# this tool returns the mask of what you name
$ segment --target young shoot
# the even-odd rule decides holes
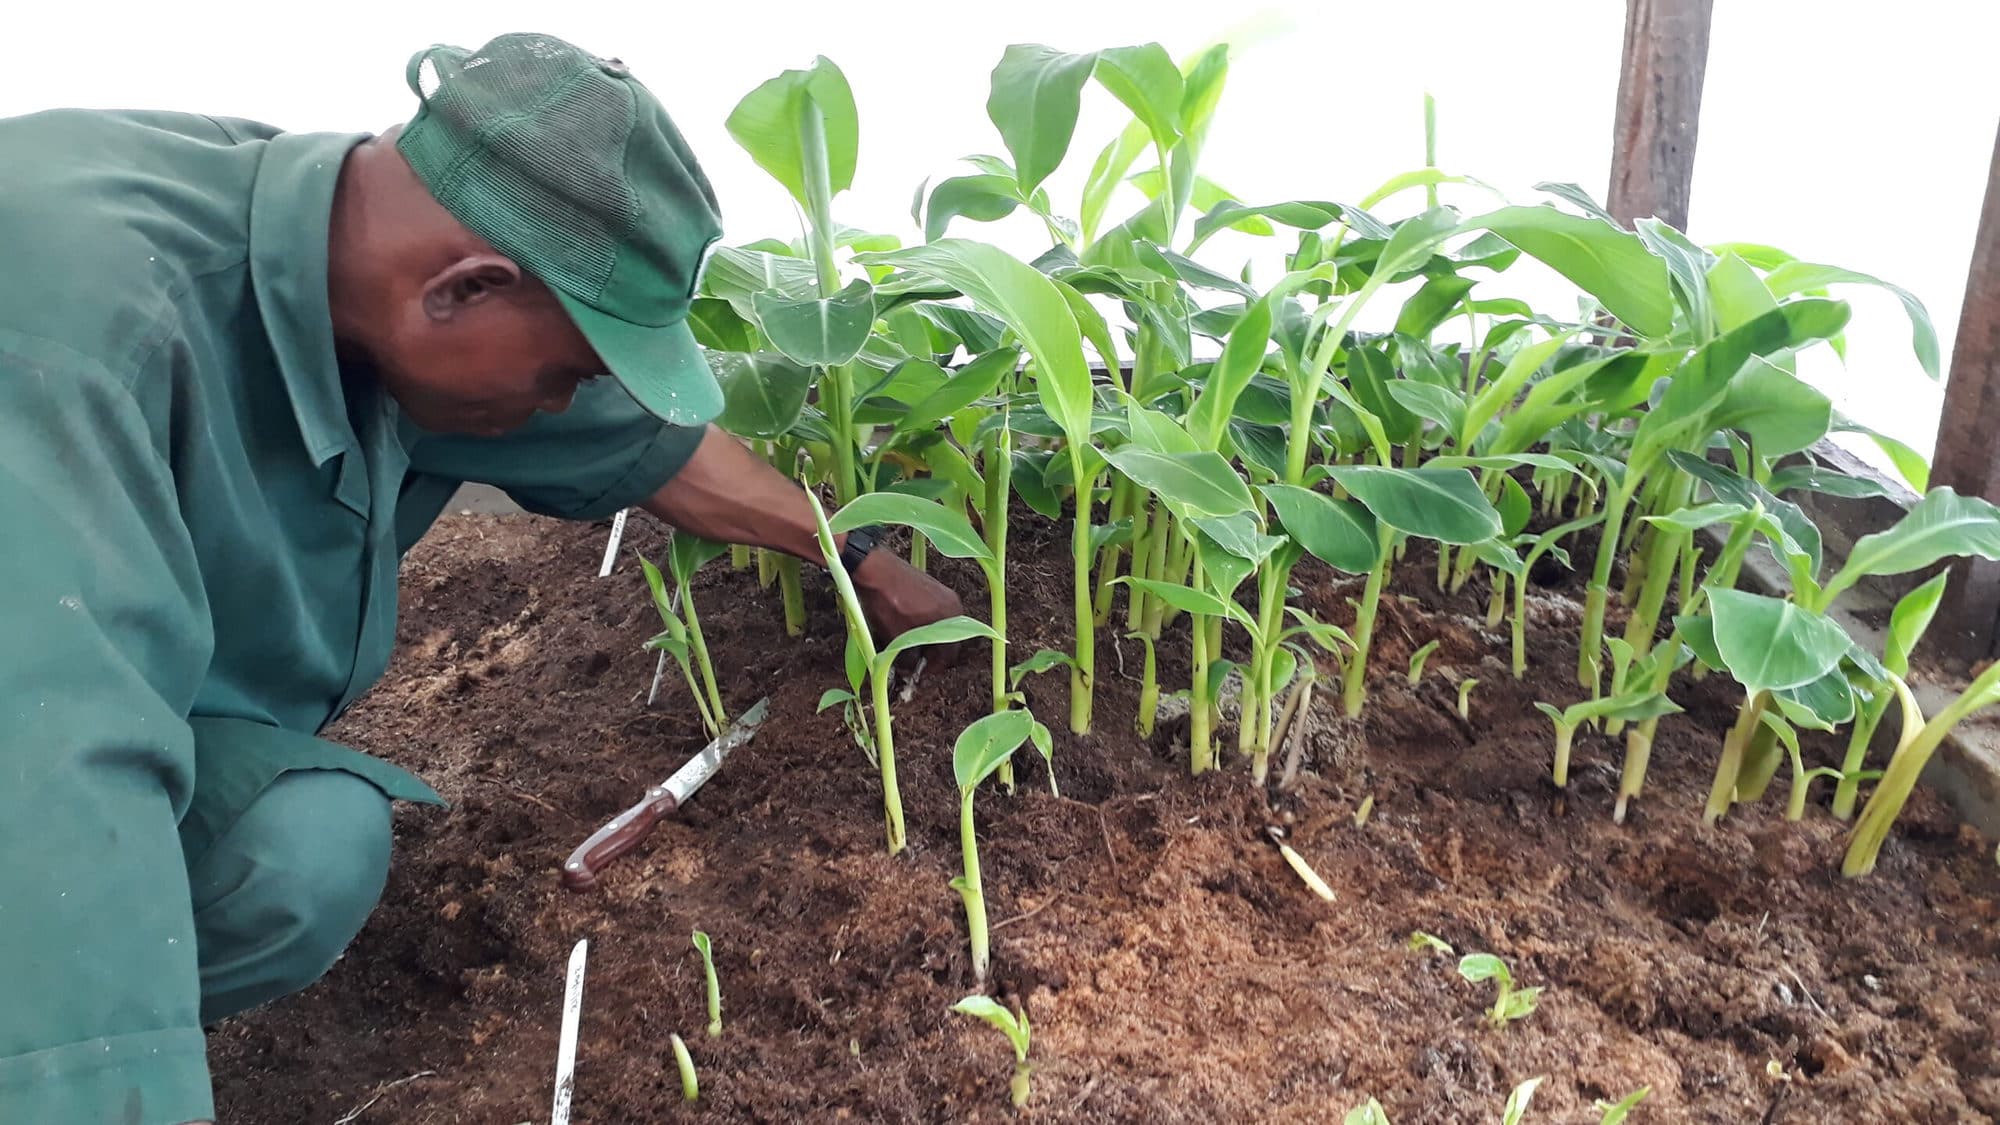
[[[1984,670],[1970,686],[1927,723],[1904,678],[1892,674],[1892,682],[1902,708],[1902,731],[1896,750],[1856,823],[1843,862],[1843,874],[1853,878],[1873,871],[1889,830],[1901,812],[1928,761],[1952,730],[1975,712],[2000,702],[2000,662]]]
[[[1413,951],[1429,951],[1445,956],[1452,956],[1455,952],[1452,946],[1436,936],[1423,931],[1413,931],[1407,940],[1407,947]]]
[[[1415,651],[1410,659],[1407,679],[1411,686],[1418,686],[1429,657],[1439,649],[1441,642],[1435,639],[1428,642]]]
[[[713,960],[711,940],[706,933],[698,930],[692,933],[692,944],[699,953],[702,961],[705,979],[705,991],[708,1015],[707,1034],[711,1037],[720,1037],[723,1026],[719,983]]]
[[[1608,719],[1627,721],[1641,721],[1681,712],[1681,708],[1663,694],[1653,691],[1650,686],[1642,691],[1581,702],[1561,711],[1545,702],[1536,702],[1535,707],[1550,718],[1555,727],[1556,736],[1552,776],[1555,786],[1566,789],[1574,734],[1578,728],[1589,722]]]
[[[1475,678],[1467,677],[1460,681],[1457,688],[1457,713],[1462,720],[1469,721],[1469,701],[1472,691],[1480,681]]]
[[[1525,1118],[1535,1092],[1546,1077],[1538,1076],[1525,1081],[1512,1090],[1503,1108],[1502,1125],[1518,1125]]]
[[[1622,1125],[1633,1109],[1650,1094],[1650,1085],[1641,1087],[1616,1103],[1597,1102],[1592,1106],[1593,1111],[1601,1114],[1599,1125]]]
[[[989,935],[980,871],[974,813],[974,795],[978,785],[997,770],[1020,746],[1032,739],[1047,756],[1050,736],[1046,728],[1026,711],[1010,710],[985,716],[969,725],[957,739],[953,755],[953,767],[960,794],[960,833],[964,873],[949,885],[961,895],[966,913],[975,983],[984,988],[990,964]]]
[[[1370,1097],[1367,1102],[1348,1111],[1343,1118],[1343,1125],[1391,1125],[1386,1112],[1377,1099]]]
[[[722,712],[719,692],[693,609],[692,599],[688,598],[685,618],[679,607],[686,590],[683,583],[670,593],[659,569],[641,555],[639,561],[664,630],[646,642],[645,649],[663,651],[673,658],[683,676],[702,722],[711,737],[718,736],[726,719]]]
[[[1486,1013],[1486,1021],[1493,1028],[1500,1029],[1533,1013],[1543,988],[1515,988],[1510,970],[1501,959],[1491,954],[1470,954],[1461,959],[1459,969],[1461,976],[1469,982],[1494,981],[1498,990],[1494,1004]]]
[[[889,697],[895,659],[903,652],[926,645],[951,643],[982,636],[994,639],[998,635],[989,627],[961,614],[907,631],[878,650],[872,640],[859,599],[839,557],[839,550],[817,494],[808,486],[805,491],[815,516],[819,544],[847,620],[850,658],[849,681],[854,686],[865,675],[871,691],[874,723],[874,748],[883,785],[887,844],[890,855],[899,854],[905,845],[904,816],[897,783]],[[821,697],[821,710],[842,698],[838,688]]]
[[[670,1042],[679,1075],[684,1100],[690,1102],[698,1100],[699,1088],[696,1069],[687,1045],[678,1033],[670,1033]]]
[[[982,1020],[1006,1036],[1015,1053],[1015,1066],[1009,1085],[1012,1104],[1017,1108],[1025,1107],[1030,1095],[1030,1066],[1028,1062],[1031,1034],[1029,1021],[1023,1008],[1011,1012],[989,997],[982,995],[972,995],[958,1002],[953,1010]]]

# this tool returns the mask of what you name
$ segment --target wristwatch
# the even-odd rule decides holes
[[[844,570],[852,577],[864,560],[879,543],[883,535],[883,528],[878,525],[868,525],[850,531],[838,558]]]

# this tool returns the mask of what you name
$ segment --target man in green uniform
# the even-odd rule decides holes
[[[180,114],[59,111],[0,121],[0,858],[0,1122],[166,1124],[213,1118],[202,1025],[303,988],[327,970],[370,913],[387,877],[391,800],[439,801],[428,785],[387,763],[314,736],[380,676],[392,649],[398,562],[464,481],[491,482],[532,512],[590,521],[633,505],[703,537],[819,557],[803,492],[709,423],[721,396],[684,320],[707,251],[722,234],[713,192],[666,113],[624,67],[545,36],[506,36],[475,52],[439,47],[413,57],[407,76],[421,107],[409,124],[382,136],[288,134],[253,123]],[[878,626],[891,634],[959,611],[951,591],[883,552],[842,557]]]

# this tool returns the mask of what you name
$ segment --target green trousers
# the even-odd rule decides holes
[[[374,783],[340,769],[308,769],[281,773],[200,851],[187,854],[201,984],[201,1021],[206,1025],[308,987],[331,967],[370,915],[386,883],[391,851],[391,801]]]

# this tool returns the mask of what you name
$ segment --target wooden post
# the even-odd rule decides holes
[[[1614,129],[1612,166],[1607,210],[1628,228],[1639,218],[1656,217],[1682,231],[1686,229],[1713,0],[1629,0]]]
[[[2000,503],[2000,135],[1996,135],[1995,146],[1956,336],[1930,479],[1932,486],[1949,486],[1961,493]],[[1972,560],[1954,565],[1940,622],[1953,624],[1941,637],[1964,659],[1977,660],[2000,654],[1994,640],[2000,633],[2000,563]]]

